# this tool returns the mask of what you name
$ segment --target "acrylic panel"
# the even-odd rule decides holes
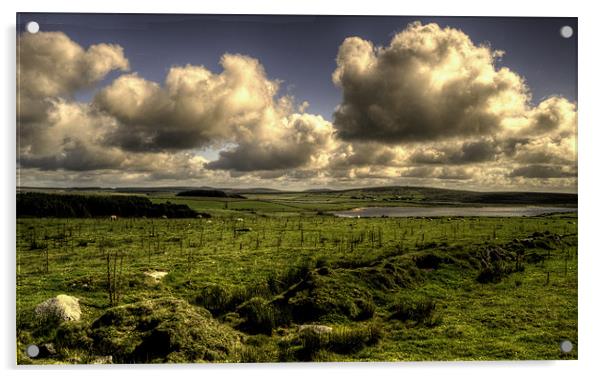
[[[552,360],[577,358],[577,18],[129,14],[21,13],[17,15],[17,132],[16,339],[18,364],[335,362],[348,361]]]

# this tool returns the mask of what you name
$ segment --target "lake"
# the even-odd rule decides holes
[[[578,208],[548,207],[524,206],[506,206],[492,207],[487,207],[373,207],[359,208],[343,211],[335,211],[330,213],[338,217],[380,217],[384,216],[389,217],[448,217],[468,216],[501,217],[537,216],[543,214],[563,212],[576,212]]]

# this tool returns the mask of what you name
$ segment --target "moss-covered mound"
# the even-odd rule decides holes
[[[91,324],[89,335],[92,340],[92,348],[98,355],[112,355],[115,362],[125,363],[226,361],[239,341],[238,334],[231,328],[221,324],[213,318],[207,310],[193,306],[182,300],[167,298],[168,299],[149,300],[112,308]]]
[[[395,256],[375,263],[368,266],[357,268],[350,272],[372,289],[378,291],[385,291],[396,290],[404,288],[411,288],[423,280],[423,274],[412,259],[402,256]]]
[[[292,319],[298,323],[302,323],[321,320],[335,320],[342,317],[352,320],[360,320],[372,317],[375,307],[372,296],[364,285],[346,270],[332,270],[325,274],[313,272],[299,285],[293,287],[283,295],[275,300],[276,304],[290,311]]]
[[[239,317],[233,325],[244,332],[254,334],[259,333],[270,334],[274,328],[293,323],[302,324],[314,322],[345,323],[349,321],[360,321],[372,318],[377,308],[375,300],[383,301],[391,292],[412,287],[422,281],[422,273],[411,258],[397,256],[380,260],[368,261],[365,265],[333,267],[329,266],[307,267],[276,281],[293,283],[275,293],[260,293],[262,297],[256,296],[243,301],[235,310]]]

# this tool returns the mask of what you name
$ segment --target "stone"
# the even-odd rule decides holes
[[[109,356],[99,356],[95,357],[88,363],[93,364],[111,364],[113,363],[113,359],[111,355],[107,355]]]
[[[332,332],[332,327],[327,326],[323,325],[317,325],[310,324],[306,325],[303,325],[299,326],[299,332],[302,333],[312,333],[320,335],[321,334],[327,334]]]
[[[154,271],[150,272],[144,272],[145,275],[152,278],[156,281],[158,282],[162,280],[168,273],[169,272],[161,271]]]
[[[37,318],[44,321],[47,320],[56,320],[60,322],[69,321],[78,321],[81,317],[81,311],[78,298],[67,295],[61,294],[49,299],[37,305],[35,309],[35,314]]]

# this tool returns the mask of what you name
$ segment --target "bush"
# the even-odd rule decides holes
[[[269,298],[272,294],[266,284],[259,284],[247,287],[225,287],[218,285],[210,285],[201,289],[199,294],[195,298],[195,303],[200,306],[204,307],[214,315],[221,315],[235,311],[237,307],[254,297]]]
[[[216,315],[228,312],[233,311],[237,305],[233,298],[232,292],[233,291],[218,285],[210,285],[202,288],[200,294],[196,295],[195,302],[197,305],[202,306],[208,310],[214,315]]]
[[[301,343],[301,348],[296,351],[296,359],[303,361],[309,361],[313,360],[315,355],[322,349],[328,346],[329,339],[328,334],[317,333],[312,332],[302,333],[298,336]]]
[[[347,354],[354,353],[364,348],[366,345],[375,343],[373,334],[369,328],[362,328],[356,329],[344,327],[334,330],[333,332],[329,337],[328,349],[336,353],[343,354]]]
[[[248,363],[271,362],[275,361],[277,357],[276,354],[276,350],[273,350],[268,347],[252,345],[252,346],[243,345],[239,348],[238,353],[238,358],[239,362]]]
[[[238,328],[248,333],[255,334],[262,334],[271,335],[273,329],[277,326],[282,324],[289,323],[288,317],[284,316],[280,313],[279,309],[263,298],[258,297],[254,297],[240,306],[237,311],[244,320],[240,324]]]
[[[298,342],[301,346],[296,351],[296,358],[303,361],[314,361],[322,355],[324,351],[340,354],[351,354],[356,353],[368,346],[374,345],[381,339],[383,334],[381,325],[372,323],[367,326],[361,326],[356,328],[346,327],[335,328],[331,333],[313,332],[301,332],[298,336]],[[287,350],[290,355],[290,346],[281,346],[281,355],[286,355]]]
[[[89,337],[88,332],[89,331],[88,327],[81,322],[68,322],[60,325],[57,330],[55,338],[55,344],[60,349],[78,349],[87,350],[92,346],[93,340]]]
[[[508,263],[504,261],[499,260],[489,263],[483,264],[481,269],[476,279],[480,283],[496,283],[501,282],[503,278],[515,271],[513,264]]]
[[[430,299],[421,299],[401,298],[389,308],[390,313],[390,318],[405,321],[412,321],[417,324],[421,324],[429,326],[437,324],[437,320],[434,316],[434,312],[436,308],[436,305],[434,301]]]
[[[288,270],[282,275],[269,277],[267,281],[267,286],[272,294],[278,294],[288,289],[293,285],[297,284],[302,281],[307,279],[312,270],[315,268],[315,264],[310,260],[308,260],[297,266],[293,267]]]
[[[427,253],[418,256],[414,258],[417,267],[421,269],[438,269],[441,264],[450,262],[450,258],[440,256],[440,255],[433,253]]]
[[[505,277],[512,273],[515,265],[511,263],[516,258],[516,254],[503,248],[495,246],[490,246],[478,252],[481,259],[481,268],[476,280],[481,283],[496,283],[501,281]]]

